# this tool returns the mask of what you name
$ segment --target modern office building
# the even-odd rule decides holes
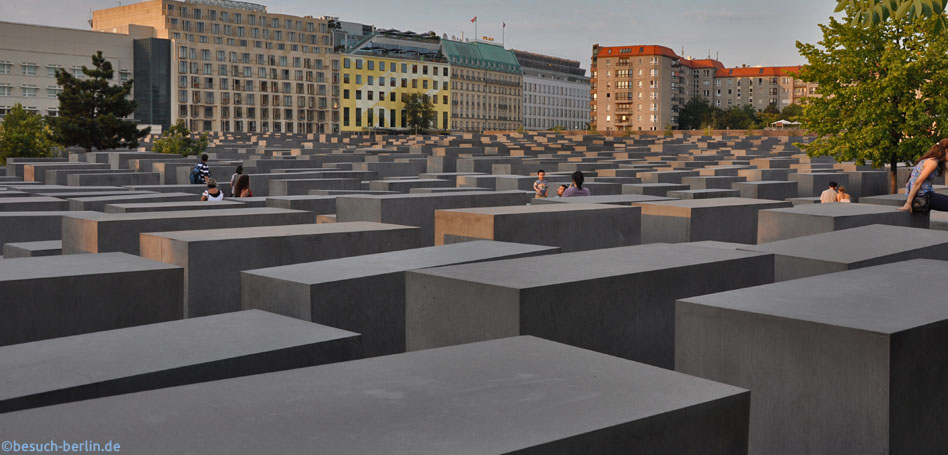
[[[81,67],[92,67],[91,56],[101,50],[106,60],[110,62],[114,71],[114,85],[132,78],[134,70],[133,37],[126,34],[117,34],[35,25],[0,22],[0,118],[19,102],[27,111],[42,115],[58,116],[59,101],[57,97],[61,90],[56,81],[55,72],[61,69],[79,77],[84,77]]]
[[[92,25],[93,30],[127,34],[132,26],[147,26],[154,30],[152,38],[170,40],[169,73],[172,88],[170,122],[184,120],[192,131],[325,133],[339,131],[339,55],[334,54],[328,19],[270,13],[264,5],[228,0],[149,0],[93,12]],[[149,50],[155,55],[163,53],[163,49],[156,45]]]
[[[580,67],[581,62],[518,50],[513,50],[523,72],[523,121],[525,130],[542,130],[556,128],[575,130],[587,129],[589,120],[590,83],[585,70]]]
[[[333,37],[334,51],[343,53],[348,52],[369,36],[373,35],[375,28],[373,25],[344,21],[340,21],[337,17],[323,17],[329,21],[329,26]]]
[[[405,102],[410,94],[422,94],[430,99],[435,111],[434,119],[429,128],[435,130],[451,130],[450,106],[451,92],[449,87],[450,77],[449,65],[440,50],[440,40],[436,35],[388,30],[380,30],[360,41],[349,53],[342,55],[341,109],[342,131],[407,131],[409,126],[406,120]]]
[[[719,61],[712,59],[691,59],[681,57],[668,47],[653,45],[603,47],[593,44],[590,88],[591,94],[590,109],[591,127],[603,131],[652,131],[678,126],[678,112],[691,99],[698,96],[723,109],[733,106],[751,105],[760,112],[773,103],[779,110],[816,93],[816,85],[798,80],[793,75],[800,67],[749,67],[727,68]]]
[[[502,46],[478,41],[464,41],[442,40],[442,50],[451,66],[451,115],[452,129],[456,131],[515,130],[523,127],[523,79],[521,67],[513,53]]]

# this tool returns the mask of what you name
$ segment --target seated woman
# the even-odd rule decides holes
[[[250,180],[249,175],[244,174],[239,176],[236,181],[235,188],[234,186],[233,193],[234,197],[240,198],[247,197],[252,197],[253,195],[249,184]]]
[[[572,175],[572,183],[570,187],[564,191],[563,196],[564,197],[590,196],[590,192],[588,188],[583,188],[584,177],[581,171],[575,171]]]
[[[898,210],[911,212],[915,209],[913,205],[917,197],[928,198],[930,210],[948,211],[948,196],[933,192],[932,187],[935,177],[944,175],[946,166],[946,149],[948,149],[948,139],[942,139],[931,148],[915,165],[906,185],[907,198],[905,204]]]
[[[839,186],[837,191],[836,202],[843,203],[852,203],[850,195],[846,192],[845,187]]]
[[[202,194],[201,201],[222,201],[224,196],[222,192],[217,188],[216,181],[214,178],[208,178],[207,183],[207,190]]]

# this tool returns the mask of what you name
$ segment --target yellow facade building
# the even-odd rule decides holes
[[[405,104],[407,97],[412,94],[426,95],[431,101],[436,114],[429,130],[451,130],[450,101],[450,66],[440,53],[440,40],[435,36],[388,30],[383,30],[368,36],[341,57],[341,130],[354,132],[375,131],[407,131]]]

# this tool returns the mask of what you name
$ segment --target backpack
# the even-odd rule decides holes
[[[190,173],[190,184],[197,184],[201,183],[200,180],[201,172],[201,168],[200,164],[196,164],[192,169]]]

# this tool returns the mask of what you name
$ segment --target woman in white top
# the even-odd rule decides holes
[[[836,202],[843,203],[852,203],[850,195],[846,192],[845,187],[839,186],[837,190]]]
[[[216,180],[212,178],[208,178],[207,185],[208,189],[202,194],[201,201],[223,201],[223,193],[217,188],[216,184]]]

